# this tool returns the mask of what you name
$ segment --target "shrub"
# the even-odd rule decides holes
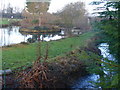
[[[39,20],[32,20],[32,23],[35,24],[39,23]]]

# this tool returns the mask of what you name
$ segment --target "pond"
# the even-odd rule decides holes
[[[23,42],[27,42],[29,40],[30,42],[30,39],[34,39],[34,41],[37,41],[38,37],[36,34],[34,34],[30,33],[32,34],[24,33],[19,32],[20,27],[16,26],[12,26],[10,27],[4,28],[0,28],[0,46],[6,46],[14,44],[17,44]],[[44,34],[39,34],[40,39],[43,39],[43,41],[57,40],[63,38],[64,38],[64,33],[62,30],[61,32]]]

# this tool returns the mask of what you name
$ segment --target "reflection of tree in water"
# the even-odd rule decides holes
[[[32,38],[28,38],[27,41],[27,42],[31,43],[35,43],[33,42],[37,41],[37,35],[32,35]]]
[[[16,33],[20,32],[18,30],[18,28],[14,28],[14,32]]]
[[[12,27],[10,25],[8,28],[7,34],[8,32],[8,44],[7,44],[9,47],[10,43],[10,32],[12,31]]]
[[[59,35],[61,33],[59,32],[55,33],[57,32],[53,32],[51,33],[44,33],[34,34],[33,33],[32,38],[28,38],[27,41],[27,42],[32,43],[40,40],[43,41],[45,40],[43,39],[47,37],[50,38],[56,36],[54,35]]]
[[[37,40],[37,35],[33,34],[35,35],[32,35],[32,38],[36,40]]]
[[[4,40],[3,38],[4,44],[5,47],[5,30],[3,31],[4,35],[3,33],[4,36]]]
[[[23,35],[24,37],[24,43],[26,40],[25,39],[27,36],[28,35]]]

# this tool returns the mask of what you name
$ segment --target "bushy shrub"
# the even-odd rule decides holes
[[[35,24],[39,23],[39,20],[32,20],[32,23]]]

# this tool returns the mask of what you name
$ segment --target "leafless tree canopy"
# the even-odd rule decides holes
[[[62,9],[59,13],[58,11],[60,18],[61,16],[62,22],[63,24],[68,27],[78,27],[83,29],[87,27],[88,27],[88,23],[87,10],[86,12],[84,3],[80,2],[75,2],[77,3],[73,3],[66,5],[63,9],[63,11]]]

